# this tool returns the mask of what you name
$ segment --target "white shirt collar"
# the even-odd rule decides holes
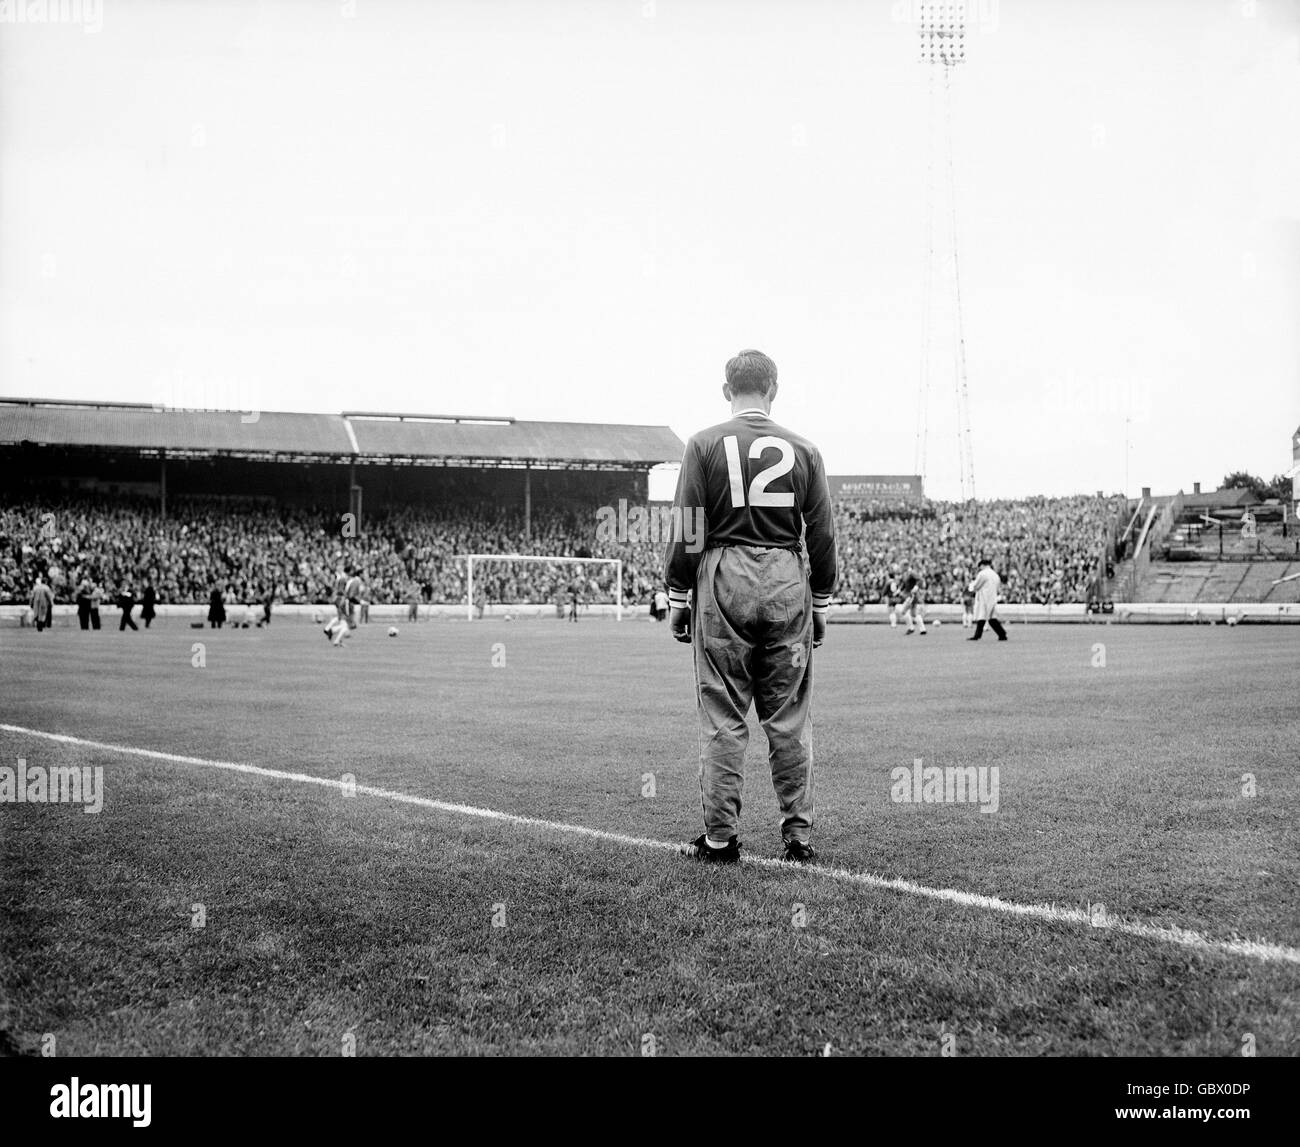
[[[769,413],[759,408],[746,408],[733,413],[733,417],[734,417],[746,414],[758,414],[764,417],[770,417]]]

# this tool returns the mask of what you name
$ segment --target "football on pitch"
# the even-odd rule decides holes
[[[390,626],[387,633],[390,638],[398,635],[399,631],[396,626]]]

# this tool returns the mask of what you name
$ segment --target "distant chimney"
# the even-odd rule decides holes
[[[1142,487],[1142,499],[1151,499],[1151,487]]]
[[[1198,495],[1201,494],[1201,484],[1198,480],[1198,482],[1194,482],[1194,494]]]

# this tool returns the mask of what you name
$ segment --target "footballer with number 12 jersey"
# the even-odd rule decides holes
[[[812,649],[824,640],[827,610],[838,578],[833,512],[823,461],[814,444],[771,420],[770,408],[777,391],[777,367],[765,354],[749,349],[727,362],[723,395],[732,405],[732,418],[692,436],[686,445],[673,508],[673,523],[694,522],[703,509],[704,536],[691,538],[675,528],[664,559],[674,638],[693,645],[700,731],[700,783],[706,833],[682,848],[689,855],[713,862],[739,859],[738,828],[750,706],[754,705],[768,740],[772,780],[781,811],[781,831],[787,860],[813,860],[813,757],[809,721],[812,693]]]

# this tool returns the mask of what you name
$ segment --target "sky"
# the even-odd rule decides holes
[[[90,3],[0,0],[0,395],[157,403],[189,409],[370,410],[669,425],[682,437],[725,418],[723,364],[746,346],[771,354],[781,375],[773,417],[819,444],[831,474],[914,473],[922,373],[929,366],[926,492],[944,498],[959,494],[949,231],[955,209],[975,493],[989,497],[1213,487],[1229,470],[1287,471],[1300,402],[1300,6],[1275,0],[969,0],[965,63],[949,71],[950,112],[943,114],[943,69],[919,62],[915,4],[902,0],[562,0]],[[946,123],[952,123],[952,196],[942,174]]]

